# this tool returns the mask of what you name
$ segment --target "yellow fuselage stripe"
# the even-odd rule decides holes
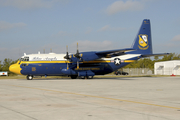
[[[33,64],[38,63],[71,63],[73,62],[65,61],[21,61],[21,65],[23,63],[30,64],[32,64],[35,63]],[[85,61],[79,63],[111,63],[111,60],[98,60],[94,61]],[[133,62],[136,60],[125,60],[122,62],[128,63]]]

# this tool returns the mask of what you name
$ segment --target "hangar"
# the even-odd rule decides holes
[[[157,62],[155,62],[154,67],[154,74],[157,75],[180,75],[180,60],[173,60],[169,61]]]

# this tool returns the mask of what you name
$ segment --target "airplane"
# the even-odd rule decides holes
[[[137,36],[136,36],[131,48],[119,49],[112,50],[98,51],[83,52],[79,52],[78,45],[77,43],[77,52],[74,54],[69,54],[68,51],[68,46],[66,54],[54,54],[56,53],[43,54],[37,53],[39,54],[30,54],[28,55],[24,54],[21,58],[16,64],[12,64],[9,68],[10,71],[17,74],[23,75],[27,75],[27,80],[32,80],[34,76],[70,76],[72,80],[78,78],[76,77],[92,78],[96,75],[104,75],[110,73],[119,69],[141,58],[155,56],[160,56],[167,55],[170,53],[153,54],[152,47],[150,19],[144,19],[138,32]]]

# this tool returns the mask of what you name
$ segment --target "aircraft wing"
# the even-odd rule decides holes
[[[96,52],[96,54],[102,56],[106,56],[108,54],[116,54],[120,55],[125,53],[126,52],[134,51],[137,49],[127,48],[125,49],[118,49],[112,50],[100,51]]]
[[[90,61],[95,60],[100,58],[105,57],[109,58],[113,56],[118,56],[126,54],[125,52],[135,51],[137,49],[127,48],[125,49],[117,49],[113,50],[99,51],[85,52],[79,53],[82,55],[81,60],[86,61]],[[73,57],[72,56],[71,61],[76,62],[77,62],[77,58]]]
[[[124,48],[126,49],[122,49],[108,50],[104,51],[88,52],[82,52],[81,55],[82,53],[82,57],[81,57],[83,61],[91,61],[104,57],[109,58],[117,56],[125,55],[127,51],[128,53],[132,51],[136,51],[138,49],[128,48]],[[162,53],[164,54],[160,53],[162,54],[142,54],[141,57],[145,57],[158,56],[162,56],[170,54],[168,53]],[[71,61],[76,62],[77,62],[77,58],[72,57],[71,60]]]
[[[151,54],[141,55],[141,57],[149,57],[156,56],[160,56],[169,55],[171,53],[161,53],[159,54]]]

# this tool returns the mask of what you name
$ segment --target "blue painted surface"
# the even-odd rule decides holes
[[[59,61],[59,63],[52,63],[48,61],[46,62],[41,63],[41,61],[34,62],[32,63],[30,62],[27,66],[25,65],[21,65],[21,73],[24,75],[50,76],[63,75],[72,75],[87,76],[92,75],[90,76],[98,75],[102,75],[110,73],[129,64],[130,63],[141,58],[141,57],[152,56],[154,55],[152,51],[152,47],[151,32],[150,20],[146,19],[144,19],[132,46],[132,48],[120,49],[112,50],[88,52],[84,52],[80,53],[80,59],[76,58],[74,55],[70,55],[69,61],[72,62],[68,64],[69,68],[67,70],[67,63],[64,61]],[[126,54],[139,54],[135,57],[133,57],[134,55],[130,59],[121,61],[120,58],[116,58],[113,60],[104,60],[98,61],[99,57],[100,58],[106,58],[107,56],[114,57],[124,55]],[[77,68],[77,61],[79,61],[79,68]],[[98,60],[97,61],[93,61],[96,60]],[[25,61],[24,64],[26,63]],[[117,62],[119,63],[114,63]]]
[[[86,71],[90,70],[91,71],[96,75],[102,75],[110,73],[118,69],[127,65],[128,63],[123,62],[119,65],[115,65],[114,62],[105,62],[101,63],[80,63],[79,68],[80,69],[75,68],[77,67],[76,64],[72,63],[69,63],[69,69],[67,71],[63,71],[67,69],[67,64],[65,63],[37,63],[29,64],[26,66],[21,65],[20,67],[22,68],[21,73],[24,75],[34,75],[41,76],[48,75],[46,76],[65,75],[78,75],[78,72]],[[136,60],[139,58],[135,57],[137,58],[132,58],[128,60]]]
[[[144,19],[140,28],[135,39],[133,45],[132,43],[132,48],[135,49],[136,49],[136,51],[128,52],[130,54],[140,54],[144,55],[147,54],[151,54],[153,53],[152,48],[152,44],[151,33],[151,29],[150,20],[148,19]],[[143,41],[142,35],[146,36],[147,38],[147,42],[145,42],[146,45],[145,46],[141,46],[139,43],[139,39],[142,39]]]

